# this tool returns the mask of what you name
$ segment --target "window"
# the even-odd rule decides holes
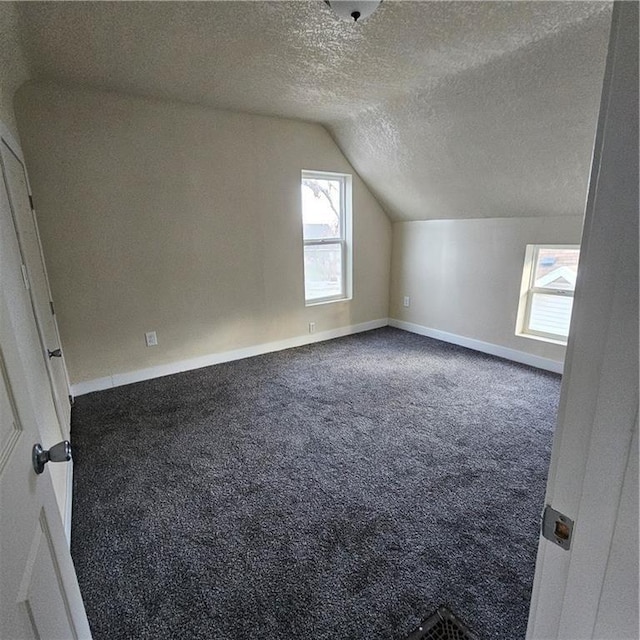
[[[526,250],[520,302],[518,313],[518,335],[566,344],[569,332],[579,255],[579,245],[527,245]]]
[[[351,221],[351,176],[347,174],[303,171],[301,183],[304,256],[304,274],[305,300],[307,305],[346,299],[350,298],[351,274],[350,243]]]

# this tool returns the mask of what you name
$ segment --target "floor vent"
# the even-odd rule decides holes
[[[445,607],[440,607],[435,613],[425,620],[408,636],[406,640],[479,640],[477,636],[470,631],[467,627],[456,618],[454,614]]]

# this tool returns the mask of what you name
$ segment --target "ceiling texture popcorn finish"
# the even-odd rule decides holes
[[[323,0],[282,2],[121,2],[19,3],[23,36],[34,79],[87,86],[226,109],[319,122],[323,124],[394,220],[528,216],[582,215],[603,74],[611,12],[611,2],[464,2],[385,0],[368,19],[354,24],[340,19]]]

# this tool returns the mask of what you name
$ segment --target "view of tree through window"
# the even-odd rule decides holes
[[[301,184],[304,252],[305,298],[308,303],[346,298],[346,176],[342,174],[327,174],[311,172],[303,172]]]

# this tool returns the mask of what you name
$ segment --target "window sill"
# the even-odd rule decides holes
[[[348,302],[352,300],[352,297],[339,297],[341,298],[322,299],[311,301],[305,301],[305,307],[317,306],[335,303]]]
[[[566,347],[568,342],[565,340],[555,339],[543,336],[522,332],[516,332],[516,336],[525,338],[544,342],[561,346]]]

